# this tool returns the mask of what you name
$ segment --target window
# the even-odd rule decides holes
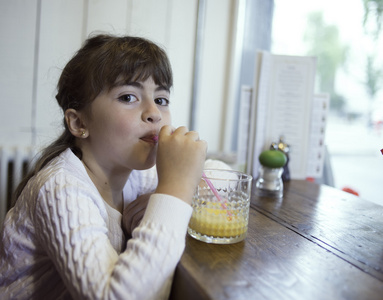
[[[326,92],[331,94],[331,102],[326,131],[326,142],[329,153],[334,182],[334,186],[341,189],[350,188],[358,193],[363,199],[383,204],[383,157],[379,150],[383,147],[383,53],[377,49],[383,49],[383,29],[376,35],[375,3],[383,3],[381,0],[370,1],[370,11],[367,22],[363,24],[365,10],[363,4],[365,0],[342,1],[320,0],[307,1],[303,0],[275,0],[273,22],[271,51],[275,54],[298,55],[310,55],[317,56],[317,71],[315,92]]]

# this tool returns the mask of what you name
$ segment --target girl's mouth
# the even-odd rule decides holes
[[[148,143],[157,144],[158,140],[158,136],[156,135],[147,135],[149,136],[145,136],[141,138],[140,139]]]

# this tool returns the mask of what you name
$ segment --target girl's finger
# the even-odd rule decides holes
[[[166,125],[164,126],[160,129],[159,136],[167,135],[168,136],[172,134],[175,130],[174,126]]]
[[[173,134],[177,134],[184,135],[189,132],[187,127],[183,126],[179,127],[173,132]]]
[[[185,134],[185,135],[197,141],[200,140],[199,135],[196,131],[190,131]]]

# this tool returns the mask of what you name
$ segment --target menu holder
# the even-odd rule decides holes
[[[265,51],[258,51],[256,55],[255,78],[253,87],[242,87],[241,94],[239,125],[239,132],[237,144],[238,156],[238,168],[256,178],[260,167],[258,159],[260,153],[264,150],[268,149],[273,142],[278,142],[281,137],[290,146],[289,159],[289,167],[291,179],[304,179],[308,177],[319,178],[322,174],[325,148],[324,139],[328,108],[329,96],[325,94],[314,94],[314,90],[316,66],[316,58],[309,56],[297,56],[275,55]]]

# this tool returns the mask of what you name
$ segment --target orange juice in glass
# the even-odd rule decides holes
[[[189,235],[198,240],[209,243],[222,244],[229,244],[238,242],[243,240],[247,234],[252,176],[240,172],[229,170],[205,170],[206,178],[202,179],[194,194],[192,203],[193,213],[189,223],[188,230]]]

